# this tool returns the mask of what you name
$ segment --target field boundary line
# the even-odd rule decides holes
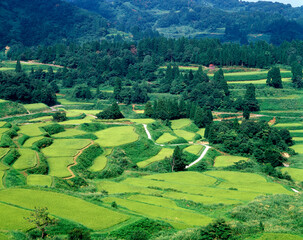
[[[88,148],[95,143],[93,142],[95,141],[90,141],[92,142],[78,152],[74,157],[73,160],[75,162],[67,167],[68,170],[72,175],[68,177],[62,179],[66,180],[71,179],[77,176],[75,174],[71,169],[71,167],[73,167],[77,165],[78,165],[78,164],[77,160],[80,155],[82,154],[84,150]]]

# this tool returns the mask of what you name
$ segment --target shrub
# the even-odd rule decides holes
[[[54,134],[59,133],[65,131],[63,126],[59,124],[50,124],[52,125],[48,125],[42,128],[44,129],[44,130],[51,135]]]
[[[22,135],[22,136],[17,139],[19,140],[17,140],[19,145],[23,145],[25,141],[29,139],[29,136],[25,135]]]
[[[106,129],[107,127],[107,125],[99,123],[84,123],[80,125],[79,129],[87,132],[94,132]]]
[[[22,186],[26,185],[26,180],[25,176],[20,173],[17,170],[11,169],[7,171],[7,174],[5,178],[6,187],[9,187]]]
[[[5,164],[10,165],[14,163],[20,156],[20,153],[15,149],[11,149],[8,154],[5,155],[5,157],[3,157],[2,162]]]
[[[39,153],[39,166],[36,166],[38,167],[32,169],[28,169],[27,172],[29,174],[40,174],[44,175],[48,174],[49,168],[47,161],[45,157],[42,153]]]
[[[53,139],[51,138],[46,137],[38,141],[33,144],[32,149],[37,150],[41,150],[39,149],[43,148],[50,146],[53,142]]]
[[[0,147],[6,148],[11,147],[17,147],[16,145],[10,137],[10,136],[5,133],[4,133],[1,138],[0,145]]]
[[[120,111],[119,107],[117,103],[113,103],[110,107],[106,108],[103,112],[98,113],[96,116],[100,119],[119,119],[124,118],[123,114]]]
[[[67,112],[56,112],[53,116],[53,120],[57,122],[62,122],[67,120],[66,113]]]

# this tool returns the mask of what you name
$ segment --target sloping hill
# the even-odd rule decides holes
[[[46,1],[40,0],[0,0],[0,49],[9,44],[18,43],[29,46],[41,44],[49,44],[60,41],[70,41],[80,39],[95,39],[104,36],[107,32],[107,25],[105,19],[101,17],[78,8],[66,2],[59,0],[50,0]]]

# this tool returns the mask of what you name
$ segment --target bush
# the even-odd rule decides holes
[[[3,163],[9,165],[13,164],[20,156],[20,153],[15,149],[11,149],[8,154],[5,155],[2,160]]]
[[[66,113],[67,112],[56,112],[53,116],[53,120],[57,122],[62,122],[67,120]]]
[[[6,174],[5,181],[6,187],[11,187],[22,186],[26,185],[26,177],[17,171],[18,170],[11,169],[7,171],[7,176]]]
[[[71,240],[78,240],[80,239],[85,240],[89,240],[91,239],[90,232],[86,230],[80,228],[76,228],[74,229],[68,233],[68,239]]]
[[[45,157],[42,153],[39,153],[39,166],[36,167],[32,169],[28,169],[27,172],[29,174],[36,174],[47,175],[49,170],[49,167],[47,161]]]
[[[17,139],[17,141],[19,145],[23,145],[25,141],[29,139],[29,136],[25,135],[23,135]]]
[[[65,131],[64,126],[63,126],[59,124],[50,124],[52,125],[48,125],[42,128],[44,129],[44,130],[51,135],[59,133]]]
[[[53,143],[53,139],[51,138],[46,137],[34,143],[32,147],[33,150],[38,150],[38,151],[42,148],[48,147],[49,146]]]
[[[84,123],[80,125],[79,129],[87,132],[94,132],[106,129],[108,126],[104,124],[98,123]]]
[[[119,119],[124,118],[123,114],[120,111],[119,107],[117,103],[113,103],[112,105],[96,115],[99,119]]]
[[[5,133],[4,133],[1,138],[0,145],[0,147],[4,148],[13,147],[17,147],[16,145],[10,137],[10,136]]]

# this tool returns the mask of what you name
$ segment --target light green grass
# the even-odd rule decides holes
[[[32,113],[35,112],[43,111],[47,110],[51,110],[50,109],[46,104],[42,103],[35,103],[33,104],[26,104],[22,105],[26,108],[25,109]]]
[[[287,128],[290,127],[303,127],[303,125],[299,123],[280,123],[273,126],[276,127]]]
[[[94,103],[80,102],[70,101],[66,99],[62,98],[58,98],[58,102],[59,101],[61,105],[94,105]]]
[[[128,119],[129,121],[139,124],[149,124],[155,122],[155,120],[150,118],[145,118],[147,119]]]
[[[0,159],[1,159],[8,153],[10,149],[8,148],[0,148]]]
[[[111,148],[106,148],[108,149],[105,149],[102,155],[97,157],[94,161],[92,166],[88,169],[93,172],[101,171],[106,167],[108,159],[107,160],[107,156],[111,154],[112,150]]]
[[[169,133],[165,133],[159,137],[156,141],[159,145],[160,144],[168,143],[173,140],[177,139],[177,137],[172,135]]]
[[[97,182],[96,186],[97,186],[98,191],[107,191],[109,195],[110,194],[130,193],[152,194],[159,194],[162,192],[161,191],[133,185],[121,182],[116,182],[103,180],[98,182]]]
[[[174,192],[166,192],[162,194],[165,198],[166,197],[174,199],[192,201],[197,203],[201,203],[207,205],[220,204],[231,205],[236,204],[243,203],[243,202],[239,200],[229,199],[228,197],[224,196],[225,197],[220,196],[216,197],[217,196],[205,196],[194,194],[189,194]]]
[[[1,201],[19,206],[25,208],[33,209],[35,207],[47,207],[50,214],[83,224],[85,226],[94,230],[100,230],[108,228],[125,221],[129,219],[127,215],[116,212],[94,204],[90,203],[78,198],[63,194],[47,191],[23,189],[9,189],[0,191],[0,197]],[[23,216],[15,216],[17,222],[18,221],[23,220]],[[1,210],[1,215],[7,217]],[[0,227],[1,229],[1,222]]]
[[[23,170],[35,167],[37,164],[37,152],[33,150],[29,149],[20,149],[18,150],[21,155],[15,162],[13,165],[14,168],[18,170]]]
[[[261,79],[263,80],[256,80],[240,81],[228,81],[228,84],[252,84],[250,83],[255,84],[266,84],[267,79],[266,81],[266,79]],[[287,78],[283,78],[282,81],[284,83],[290,83],[291,81],[291,79]]]
[[[52,116],[45,116],[43,117],[35,118],[28,121],[33,122],[42,121],[40,122],[52,121],[53,120]]]
[[[265,194],[293,194],[281,185],[276,183],[271,182],[267,182],[265,178],[257,174],[251,173],[247,173],[227,171],[211,171],[206,174],[225,180],[219,184],[217,188],[223,188],[227,189],[234,188],[238,189],[238,191]]]
[[[290,130],[290,133],[303,133],[303,129],[301,130]]]
[[[0,133],[1,135],[9,130],[8,128],[0,128]]]
[[[0,213],[1,211],[0,218],[0,229],[9,231],[14,230],[24,231],[28,230],[33,227],[28,221],[23,218],[25,218],[30,216],[30,211],[22,209],[12,206],[6,204],[0,203]],[[19,198],[23,200],[23,197]]]
[[[4,171],[9,169],[10,167],[1,162],[0,163],[0,171]]]
[[[143,168],[147,166],[152,163],[163,160],[167,157],[171,157],[173,155],[173,151],[175,150],[167,148],[166,148],[162,148],[164,149],[161,149],[159,153],[153,157],[148,159],[144,161],[138,162],[137,164],[139,168]]]
[[[201,135],[202,138],[204,138],[205,130],[205,128],[200,129],[197,133],[197,134]]]
[[[177,209],[179,208],[173,200],[164,198],[162,197],[149,196],[145,195],[137,194],[139,195],[133,195],[127,198],[130,200],[146,203],[159,206],[170,208],[174,208]]]
[[[148,217],[154,218],[166,221],[171,221],[179,223],[183,223],[187,225],[196,226],[204,226],[212,222],[211,218],[203,215],[195,213],[195,212],[183,209],[175,209],[157,206],[152,205],[144,203],[141,203],[129,200],[116,198],[112,197],[104,198],[104,201],[110,203],[114,201],[119,205],[117,206],[122,206],[132,211]]]
[[[178,136],[183,138],[188,141],[192,141],[194,138],[196,134],[194,133],[183,130],[174,130],[175,134],[178,135]]]
[[[67,167],[72,164],[74,163],[73,157],[49,157],[51,158],[47,158],[47,160],[49,167],[49,173],[47,173],[51,176],[59,177],[63,178],[72,176],[71,175],[71,172],[68,171]]]
[[[293,137],[293,140],[298,142],[302,142],[303,141],[303,137]]]
[[[28,124],[20,126],[19,125],[20,129],[18,133],[21,133],[27,135],[31,137],[37,136],[41,136],[44,132],[39,128],[48,125],[47,123],[35,123],[33,124]]]
[[[72,128],[73,129],[67,129],[63,132],[62,132],[52,135],[52,137],[57,138],[63,138],[74,137],[74,136],[86,134],[86,132],[76,129]]]
[[[3,183],[2,181],[5,173],[5,171],[0,170],[0,188],[4,188]]]
[[[95,142],[104,147],[112,147],[122,145],[136,141],[138,139],[138,135],[134,132],[134,127],[130,126],[122,126],[120,127],[114,127],[110,128],[100,131],[96,132],[95,134],[98,138]]]
[[[235,156],[220,156],[216,157],[214,166],[217,167],[225,167],[233,165],[234,163],[240,161],[240,160],[244,160],[247,161],[247,158],[243,157]]]
[[[0,121],[0,128],[1,128],[6,124],[8,123],[6,122]]]
[[[192,123],[190,119],[180,119],[178,120],[174,120],[170,121],[172,122],[171,128],[175,130],[176,129],[180,129],[189,125]]]
[[[88,123],[92,122],[93,119],[94,121],[94,117],[90,116],[86,116],[85,118],[81,119],[69,120],[61,122],[59,122],[59,124],[64,125],[79,125],[84,123]]]
[[[295,181],[299,182],[303,182],[303,169],[291,168],[283,168],[281,170],[283,173],[287,172],[292,178]]]
[[[27,176],[27,185],[34,186],[46,186],[50,187],[52,184],[52,178],[51,176],[43,175],[34,174],[32,175]]]
[[[192,145],[188,147],[183,150],[186,151],[195,155],[198,155],[202,150],[203,148],[204,150],[204,146],[200,145]]]
[[[37,136],[39,137],[32,137],[27,140],[26,141],[23,145],[23,147],[30,147],[28,148],[32,147],[33,144],[38,141],[43,139],[45,137],[41,136]]]
[[[3,233],[0,233],[0,240],[10,240],[10,237],[7,235]]]
[[[291,147],[291,148],[295,150],[297,153],[302,154],[303,154],[303,144],[297,144]]]
[[[303,240],[303,237],[301,237],[296,235],[281,233],[265,233],[261,236],[263,237],[258,238],[258,240]]]
[[[75,156],[78,152],[78,150],[80,150],[87,146],[91,143],[91,141],[87,139],[55,139],[52,145],[48,147],[43,149],[42,151],[46,156],[51,157],[71,157]]]

